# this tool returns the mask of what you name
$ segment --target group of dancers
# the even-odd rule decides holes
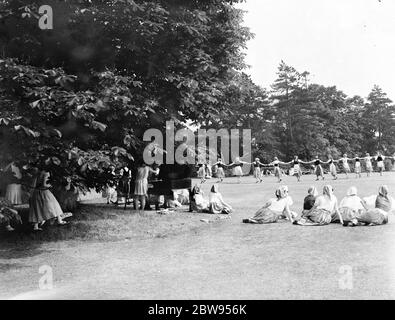
[[[263,176],[268,172],[267,168],[274,168],[274,174],[280,183],[282,181],[284,174],[283,166],[290,166],[288,175],[295,176],[299,182],[303,173],[300,165],[306,165],[313,166],[316,180],[325,179],[323,165],[329,165],[329,171],[334,180],[338,179],[338,170],[336,164],[341,164],[342,171],[348,179],[351,172],[350,163],[354,162],[354,172],[357,178],[362,178],[362,163],[364,163],[367,176],[370,177],[374,169],[373,162],[381,176],[385,170],[384,160],[387,158],[395,160],[395,156],[385,156],[379,153],[374,157],[367,153],[363,158],[358,155],[350,159],[345,153],[342,158],[335,160],[331,155],[327,161],[322,161],[317,155],[314,160],[308,161],[301,161],[298,156],[294,156],[293,160],[286,162],[282,162],[276,156],[271,163],[263,164],[258,157],[252,162],[242,161],[238,156],[231,164],[225,164],[221,158],[215,163],[211,165],[210,162],[206,163],[199,163],[197,175],[201,180],[201,184],[205,182],[207,178],[211,178],[214,173],[219,180],[218,182],[222,182],[225,177],[225,168],[232,168],[233,175],[237,177],[237,182],[240,183],[243,175],[242,166],[248,164],[253,166],[253,175],[257,183],[263,182]]]
[[[293,201],[289,194],[288,187],[284,186],[279,187],[275,192],[275,198],[269,199],[263,207],[257,211],[255,215],[251,218],[243,219],[244,223],[262,224],[275,223],[282,219],[287,220],[294,224],[305,226],[320,226],[338,222],[344,226],[379,225],[388,224],[388,214],[394,210],[395,201],[389,194],[389,188],[385,185],[379,187],[378,194],[361,199],[358,195],[358,191],[356,187],[349,187],[347,194],[339,204],[337,198],[334,194],[332,186],[327,185],[323,187],[322,195],[319,195],[317,189],[313,186],[309,188],[308,193],[304,200],[303,209],[300,214],[291,210]]]

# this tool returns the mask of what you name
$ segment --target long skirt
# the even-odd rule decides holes
[[[315,169],[315,173],[317,177],[322,176],[323,176],[323,170],[321,165],[317,165]]]
[[[374,208],[376,209],[371,209],[361,214],[357,217],[358,222],[365,223],[371,225],[380,225],[387,224],[388,222],[388,214],[384,211],[382,209]]]
[[[222,168],[218,168],[217,173],[217,177],[220,178],[225,178],[225,173],[223,168],[221,167]]]
[[[281,171],[280,167],[276,166],[275,168],[274,166],[274,172],[275,176],[279,178],[279,176],[280,178],[282,174]]]
[[[228,208],[224,206],[220,203],[215,201],[209,203],[209,209],[210,213],[215,214],[230,214],[231,212]]]
[[[330,164],[329,168],[331,175],[335,177],[337,174],[337,172],[336,165],[332,163],[333,164]]]
[[[339,207],[339,212],[341,215],[344,222],[349,222],[353,220],[358,216],[359,212],[356,210],[346,207],[341,207],[340,209]],[[340,219],[337,214],[333,214],[335,215],[332,215],[332,222],[340,222]]]
[[[295,166],[294,164],[293,170],[293,174],[291,175],[295,175],[300,176],[302,175],[302,171],[301,170],[300,165],[296,164]]]
[[[254,178],[259,179],[261,178],[261,171],[259,167],[255,167],[257,168],[254,168]]]
[[[35,189],[30,199],[29,204],[30,208],[29,209],[29,222],[34,223],[40,223],[47,220],[61,216],[63,212],[57,200],[50,190],[45,190]]]
[[[366,162],[366,169],[368,172],[372,172],[373,171],[373,167],[371,162]]]
[[[356,174],[360,174],[361,172],[361,165],[358,161],[355,165],[355,172]]]
[[[261,224],[275,223],[278,221],[281,214],[275,212],[268,208],[263,208],[259,210],[258,210],[254,217],[247,219],[243,220],[244,223],[248,223]]]
[[[240,166],[236,166],[235,168],[234,166],[233,172],[234,176],[239,176],[239,177],[243,175],[242,168]]]
[[[385,167],[384,164],[384,162],[382,161],[378,161],[377,163],[377,167],[379,171],[383,171]]]
[[[9,201],[14,205],[18,205],[22,204],[22,189],[21,184],[14,184],[16,183],[7,185],[6,191],[5,198]]]
[[[346,173],[350,173],[351,172],[350,168],[348,164],[344,164],[343,167],[344,172]]]
[[[139,196],[147,196],[148,192],[148,181],[147,179],[144,179],[140,180],[136,180],[135,182],[135,186],[134,195]]]
[[[331,213],[327,210],[323,209],[312,209],[306,214],[298,221],[297,220],[297,224],[305,226],[318,226],[327,225],[331,223],[332,219]]]

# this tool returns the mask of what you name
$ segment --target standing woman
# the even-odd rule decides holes
[[[233,166],[233,175],[237,177],[237,182],[239,183],[241,182],[241,178],[243,175],[242,168],[243,164],[250,164],[250,163],[240,160],[240,158],[238,157],[236,157],[233,163],[229,164],[229,166]]]
[[[141,210],[145,210],[146,200],[148,196],[148,177],[151,172],[158,176],[159,172],[159,167],[156,171],[146,165],[144,161],[142,161],[140,165],[137,169],[136,175],[134,195],[134,206],[135,210],[138,210],[139,206],[138,205],[140,201],[141,206]]]
[[[314,164],[315,168],[316,180],[317,182],[321,176],[322,180],[324,180],[325,179],[323,169],[321,164],[322,162],[317,155],[315,160],[314,160],[308,163],[313,164]]]
[[[361,163],[360,159],[358,155],[355,155],[357,156],[353,159],[355,162],[355,168],[354,168],[357,179],[358,177],[361,178]]]
[[[50,173],[46,171],[41,171],[36,178],[33,184],[34,190],[29,200],[29,222],[33,224],[33,231],[42,231],[41,228],[46,221],[53,219],[57,220],[58,225],[63,225],[67,224],[62,218],[63,212],[56,198],[49,189],[52,187],[48,180],[50,177]]]
[[[385,157],[380,153],[379,152],[375,159],[377,162],[377,167],[380,174],[380,176],[382,176],[385,168],[384,163],[384,161]]]
[[[306,164],[304,163],[307,163],[300,160],[299,160],[298,156],[294,156],[294,159],[286,164],[292,164],[293,174],[297,177],[297,181],[300,182],[300,179],[302,175],[301,166],[300,168],[300,163]]]
[[[344,154],[342,158],[338,160],[342,162],[344,172],[345,172],[347,179],[348,177],[348,173],[352,172],[351,171],[348,163],[349,158],[348,160],[347,154]]]
[[[205,164],[203,163],[198,163],[198,166],[197,177],[201,179],[201,184],[203,184],[206,180],[206,175]]]
[[[317,197],[314,204],[313,208],[306,214],[305,214],[303,218],[296,222],[296,224],[306,226],[318,226],[327,225],[331,223],[333,218],[337,216],[343,225],[343,220],[338,208],[338,201],[336,197],[333,193],[333,189],[331,185],[326,185],[323,189],[323,195]]]
[[[282,172],[280,166],[280,164],[284,164],[283,162],[279,161],[277,157],[275,157],[273,162],[268,165],[273,166],[274,166],[274,175],[278,178],[278,182],[281,182],[282,180]]]
[[[18,205],[22,204],[22,188],[21,183],[22,175],[19,168],[14,164],[16,163],[12,162],[5,168],[5,172],[8,172],[11,180],[9,184],[7,185],[6,190],[5,198],[13,205]]]
[[[256,178],[256,183],[262,182],[262,172],[260,167],[265,165],[261,163],[259,158],[256,158],[254,162],[252,164],[254,168],[254,175],[253,173],[255,180]]]
[[[329,170],[333,178],[333,180],[337,180],[337,171],[335,163],[336,161],[332,158],[334,157],[330,156],[328,161],[324,164],[329,164]]]
[[[219,182],[223,182],[224,177],[225,179],[225,174],[224,167],[227,166],[223,163],[221,158],[219,158],[217,163],[216,163],[213,165],[217,167],[217,178],[221,179],[219,181]]]
[[[372,158],[369,153],[366,153],[366,155],[364,159],[367,173],[367,177],[371,177],[370,176],[373,171],[372,160]]]

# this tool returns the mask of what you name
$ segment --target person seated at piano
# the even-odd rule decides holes
[[[146,206],[146,200],[148,196],[148,177],[150,173],[157,175],[159,174],[159,167],[155,170],[148,166],[146,164],[143,160],[139,162],[139,167],[137,168],[135,184],[134,195],[134,210],[138,210],[139,206],[139,202],[141,205],[141,209],[144,210]]]
[[[204,200],[204,193],[199,186],[195,186],[192,191],[192,201],[191,206],[193,211],[202,213],[203,212],[207,213],[208,211],[209,213],[209,200],[208,202],[205,198]]]
[[[209,196],[209,209],[210,213],[215,214],[230,214],[232,211],[232,207],[224,201],[217,185],[213,185]]]

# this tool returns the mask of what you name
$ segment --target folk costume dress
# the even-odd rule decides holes
[[[12,179],[11,183],[7,185],[5,197],[10,203],[14,205],[18,205],[22,204],[22,187],[20,181],[22,177],[22,175],[19,168],[12,163],[10,166],[9,170],[11,170],[12,176],[11,180]]]
[[[34,223],[40,223],[61,216],[63,213],[58,201],[49,189],[48,179],[50,175],[49,172],[43,171],[38,175],[36,182],[34,190],[30,198],[29,203],[29,222]]]

